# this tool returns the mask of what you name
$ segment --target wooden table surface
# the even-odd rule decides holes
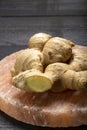
[[[73,41],[77,44],[87,46],[87,1],[85,0],[42,0],[44,1],[38,0],[14,0],[16,1],[10,0],[0,0],[0,60],[6,56],[14,52],[27,47],[27,43],[30,36],[36,33],[41,32],[45,32],[50,34],[54,36],[57,36],[64,37]],[[29,125],[22,123],[8,116],[1,111],[0,112],[0,130],[30,130],[28,129],[36,130],[44,130],[42,129],[49,130],[53,130],[53,128],[46,128]],[[75,126],[74,130],[87,130],[87,126],[82,125],[84,126],[76,127]],[[55,130],[63,130],[66,128],[55,128]],[[73,128],[68,128],[65,130],[73,130]]]

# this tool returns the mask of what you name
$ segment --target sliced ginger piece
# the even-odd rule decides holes
[[[32,70],[34,69],[30,70],[27,70],[23,72],[22,72],[18,75],[13,78],[13,84],[18,88],[28,91],[38,92],[42,92],[46,91],[52,87],[52,83],[50,79],[45,75],[39,71],[37,70]]]

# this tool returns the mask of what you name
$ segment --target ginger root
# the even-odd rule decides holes
[[[72,46],[76,45],[71,41],[64,38],[58,37],[56,38],[61,41],[62,41],[71,46]]]
[[[14,76],[13,83],[13,84],[19,88],[24,89],[28,91],[43,92],[48,90],[52,88],[52,87],[56,80],[57,84],[56,89],[56,91],[60,91],[61,89],[64,90],[69,89],[76,90],[84,88],[87,88],[87,71],[84,71],[76,72],[73,70],[69,70],[69,66],[67,64],[61,63],[54,63],[49,65],[48,64],[47,68],[46,68],[44,73],[41,73],[40,71],[32,69],[33,70],[28,70],[21,73],[15,77]],[[60,83],[58,86],[58,82]]]
[[[12,81],[15,86],[19,88],[30,92],[31,91],[38,92],[42,92],[46,91],[50,89],[54,91],[62,91],[68,89],[72,89],[79,90],[77,89],[87,88],[87,52],[85,52],[78,48],[73,47],[76,46],[74,43],[69,40],[62,38],[56,37],[52,38],[50,35],[43,33],[39,33],[34,35],[30,38],[29,43],[31,49],[27,49],[21,52],[17,57],[14,68],[12,69],[12,73],[13,77]]]
[[[73,48],[72,51],[72,56],[69,62],[69,64],[70,68],[76,71],[78,71],[87,70],[87,52],[82,50],[78,48]]]
[[[71,44],[69,44],[68,40],[64,41],[66,40],[62,40],[62,38],[60,39],[59,37],[56,37],[52,38],[49,40],[48,41],[45,45],[42,52],[44,56],[45,61],[45,65],[46,63],[47,65],[52,63],[59,62],[67,62],[70,58],[72,54],[72,48]]]
[[[38,49],[34,48],[35,49],[31,48],[33,49],[28,49],[24,50],[20,53],[18,54],[16,60],[14,68],[12,68],[12,74],[13,76],[18,74],[23,71],[33,69],[39,70],[39,71],[43,72],[43,55]]]
[[[52,88],[52,86],[54,82],[54,81],[58,80],[61,75],[63,75],[63,74],[67,69],[68,71],[68,65],[67,65],[63,63],[54,63],[49,65],[48,64],[47,68],[46,68],[44,73],[40,72],[40,71],[35,69],[27,70],[21,73],[13,78],[13,83],[16,87],[27,90],[27,91],[31,91],[40,92],[46,91]]]
[[[50,81],[49,77],[45,76],[44,74],[37,70],[33,69],[31,70],[27,70],[23,72],[22,72],[16,76],[14,78],[13,76],[13,81],[12,81],[14,85],[18,88],[31,92],[43,92],[48,90],[51,89],[52,85],[51,81]]]
[[[67,65],[63,63],[54,63],[49,65],[48,64],[47,68],[46,68],[44,73],[42,73],[38,70],[33,69],[25,71],[21,73],[13,78],[13,83],[16,87],[27,90],[28,91],[32,90],[31,91],[39,92],[48,91],[46,90],[51,89],[54,82],[55,81],[59,79],[62,74],[63,76],[63,74],[67,69],[68,71],[68,65]]]
[[[73,70],[68,70],[62,75],[61,79],[62,87],[66,89],[68,88],[69,89],[76,90],[84,88],[87,88],[87,70],[83,71],[76,72]]]
[[[30,38],[28,43],[30,48],[37,48],[41,50],[42,50],[47,41],[52,37],[51,35],[44,33],[38,33],[34,35]]]

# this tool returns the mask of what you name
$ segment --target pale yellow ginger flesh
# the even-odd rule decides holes
[[[44,74],[37,70],[31,69],[33,70],[27,70],[23,72],[22,72],[13,78],[13,84],[17,87],[24,90],[28,91],[43,92],[48,90],[51,89],[52,85],[51,80],[47,77],[49,76],[44,76]]]
[[[82,51],[74,48],[75,44],[71,41],[63,38],[57,37],[53,37],[48,34],[43,33],[39,33],[32,36],[29,41],[30,49],[23,50],[22,52],[18,54],[16,60],[14,68],[12,68],[13,81],[12,79],[12,81],[15,86],[26,91],[31,92],[42,92],[46,91],[50,89],[53,91],[62,91],[67,89],[76,90],[84,88],[87,88],[87,52]]]

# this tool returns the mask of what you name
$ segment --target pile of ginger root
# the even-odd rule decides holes
[[[87,52],[82,51],[84,50],[75,49],[76,44],[71,41],[63,38],[57,37],[52,37],[51,35],[44,33],[37,33],[30,38],[28,43],[30,47],[24,50],[23,50],[17,55],[15,64],[11,71],[12,77],[12,82],[15,87],[22,89],[29,92],[44,92],[51,89],[53,92],[63,91],[67,89],[76,90],[82,89],[87,87]]]

